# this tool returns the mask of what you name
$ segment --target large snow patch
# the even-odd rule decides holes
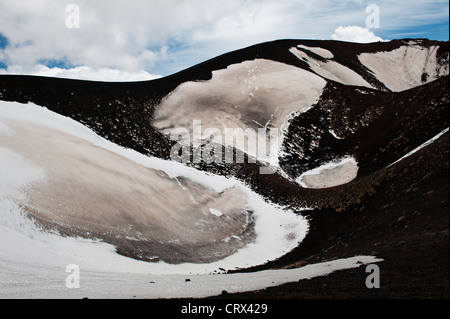
[[[359,55],[360,62],[372,71],[379,80],[384,83],[387,87],[393,91],[402,91],[416,87],[432,81],[449,74],[449,68],[448,64],[439,65],[437,57],[437,52],[440,46],[432,46],[429,48],[413,45],[403,46],[393,51],[372,53],[364,53]]]
[[[224,69],[213,72],[212,79],[208,81],[187,82],[180,85],[164,99],[155,112],[155,118],[153,125],[165,134],[170,135],[175,128],[183,128],[189,131],[192,139],[194,139],[193,121],[200,121],[203,129],[214,128],[218,130],[223,138],[221,143],[228,146],[234,146],[252,156],[276,166],[278,162],[278,152],[282,144],[282,132],[287,120],[292,113],[306,111],[318,100],[326,84],[325,80],[314,74],[302,69],[281,63],[263,59],[257,59],[231,65]],[[235,140],[225,134],[227,129],[241,129],[247,133],[247,139]],[[263,141],[267,139],[271,144],[264,149],[258,148],[258,143],[249,146],[246,141]],[[271,130],[268,136],[259,134],[258,130],[263,128]]]
[[[211,272],[219,268],[230,269],[260,264],[280,256],[295,248],[307,233],[307,221],[290,211],[272,205],[238,181],[197,171],[181,164],[148,157],[131,150],[122,148],[101,138],[79,123],[32,104],[0,102],[0,145],[2,174],[0,180],[0,251],[2,258],[19,262],[34,262],[45,265],[62,266],[72,263],[81,265],[86,269],[108,271],[124,271],[154,273],[174,273]],[[127,240],[144,246],[148,244],[150,254],[157,243],[169,252],[154,250],[155,258],[164,253],[169,254],[171,246],[192,253],[189,249],[197,243],[211,248],[200,252],[211,256],[196,256],[204,263],[188,262],[177,264],[144,262],[118,255],[112,246],[95,238],[113,238],[116,243]],[[44,231],[45,225],[52,230],[64,230],[69,236],[62,237],[57,231]],[[37,225],[29,219],[30,215],[41,222]]]

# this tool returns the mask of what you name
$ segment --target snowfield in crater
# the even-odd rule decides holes
[[[204,135],[208,128],[215,128],[219,133],[219,143],[229,146],[234,146],[252,156],[276,166],[278,165],[278,156],[283,137],[282,132],[290,115],[295,112],[303,112],[309,109],[319,98],[327,82],[309,71],[281,63],[263,59],[257,59],[231,65],[225,69],[213,71],[212,79],[207,81],[187,82],[180,85],[163,100],[156,110],[153,125],[163,133],[169,136],[174,129],[185,128],[194,141],[194,121],[200,121]],[[237,139],[226,133],[226,129],[240,129],[247,135],[246,139]],[[273,129],[267,137],[257,130],[263,128]],[[257,142],[266,141],[271,144],[260,148]],[[247,141],[258,141],[255,143],[247,143]],[[210,136],[201,136],[205,139]]]
[[[122,148],[99,137],[81,124],[33,104],[22,104],[10,102],[0,102],[0,261],[0,298],[156,298],[201,297],[220,294],[224,290],[230,292],[247,291],[328,274],[340,269],[354,268],[382,260],[369,256],[361,256],[287,270],[275,270],[237,274],[222,274],[222,269],[233,269],[262,263],[280,256],[297,246],[309,230],[307,221],[300,216],[267,203],[239,182],[191,169],[180,164],[144,156],[131,150]],[[104,188],[120,199],[123,191],[129,196],[146,190],[156,191],[161,186],[159,194],[167,202],[161,214],[169,214],[173,222],[187,217],[179,214],[178,196],[189,193],[184,200],[186,205],[195,205],[192,200],[197,198],[201,218],[225,218],[234,207],[243,204],[254,210],[256,239],[232,255],[217,262],[198,264],[194,263],[170,264],[162,262],[152,263],[137,260],[117,254],[113,246],[99,240],[59,235],[57,231],[43,229],[27,217],[23,204],[44,205],[47,218],[66,223],[73,221],[75,225],[91,223],[93,227],[110,227],[131,218],[114,213],[118,205],[140,206],[134,199],[126,202],[109,197],[105,200],[100,198],[95,210],[83,211],[84,200],[78,196],[101,196]],[[79,289],[69,289],[66,285],[69,274],[66,270],[67,265],[78,265],[81,277]],[[149,221],[159,218],[154,211],[144,217],[144,211],[132,217]],[[179,241],[189,240],[189,230],[179,228]],[[206,193],[206,200],[198,198],[200,190]],[[127,187],[143,187],[128,193]],[[81,178],[72,184],[66,185],[73,178]],[[136,178],[137,186],[126,181]],[[86,182],[85,189],[77,189],[83,185],[76,182]],[[45,192],[46,198],[40,198],[39,192]],[[133,174],[143,173],[142,180]],[[92,186],[88,180],[88,175],[92,174]],[[212,230],[209,236],[216,236],[216,230]],[[66,197],[58,198],[63,190]],[[56,161],[52,161],[51,156],[58,156]],[[114,222],[109,219],[108,209]],[[182,178],[186,183],[177,183]],[[156,231],[155,236],[164,236]],[[51,187],[54,181],[58,187]],[[228,202],[221,202],[223,196]]]
[[[377,78],[393,91],[403,91],[435,80],[442,76],[449,75],[449,68],[448,63],[440,66],[436,56],[439,46],[433,46],[429,48],[411,45],[409,46],[403,46],[395,50],[387,52],[365,53],[359,55],[360,62],[373,72]],[[423,74],[426,74],[426,80],[423,81]]]
[[[146,156],[135,151],[121,147],[99,136],[82,124],[36,105],[0,101],[0,298],[163,298],[206,297],[220,294],[224,290],[230,293],[257,290],[382,261],[374,256],[357,256],[298,268],[227,274],[226,271],[260,265],[284,255],[298,246],[309,231],[308,221],[297,212],[270,203],[238,180],[197,170],[176,162]],[[288,51],[309,65],[311,71],[263,58],[233,64],[224,69],[213,71],[211,80],[182,83],[162,100],[156,108],[152,125],[167,136],[179,129],[185,129],[194,143],[198,139],[204,142],[213,136],[215,142],[242,150],[252,157],[279,168],[280,149],[291,118],[309,110],[319,100],[328,80],[361,87],[359,93],[372,94],[364,88],[373,88],[360,74],[335,61],[332,52],[323,48],[295,45]],[[448,64],[440,65],[437,56],[438,47],[423,48],[413,43],[389,52],[363,53],[358,56],[360,62],[392,91],[402,91],[430,82],[449,73]],[[357,178],[359,167],[355,157],[347,155],[305,172],[293,180],[303,188],[322,189],[345,184]],[[81,271],[80,289],[67,289],[67,265],[77,265]],[[143,245],[149,249],[136,259],[117,252],[118,244],[125,243],[135,258],[133,248]],[[448,132],[448,128],[392,164],[399,162]],[[189,261],[180,261],[179,251],[189,255]],[[229,129],[246,137],[226,134]],[[314,58],[304,51],[310,51],[324,59]],[[330,132],[337,140],[342,138],[330,128]],[[200,136],[196,130],[195,123],[201,123]],[[139,257],[155,262],[142,261]]]
[[[71,263],[82,264],[87,268],[154,273],[209,273],[221,268],[230,269],[260,264],[280,256],[297,246],[306,234],[308,227],[307,222],[300,216],[270,204],[236,180],[209,174],[186,167],[181,164],[144,156],[134,151],[122,148],[99,137],[80,124],[35,105],[0,102],[0,122],[3,128],[0,134],[0,150],[2,158],[0,186],[1,194],[0,251],[2,255],[11,255],[28,261],[33,255],[38,258],[37,262],[61,266],[73,258]],[[92,240],[63,237],[51,232],[44,232],[25,217],[25,208],[30,208],[47,221],[82,229],[95,235],[107,232],[144,241],[175,242],[182,246],[195,241],[214,244],[218,242],[218,247],[239,247],[230,255],[224,254],[219,261],[200,264],[193,263],[171,264],[161,262],[147,263],[117,255],[111,245]],[[241,244],[240,233],[248,221],[243,211],[253,210],[254,228],[254,237]],[[234,246],[230,241],[237,238]],[[17,243],[28,242],[22,246]],[[31,249],[31,256],[26,253]]]

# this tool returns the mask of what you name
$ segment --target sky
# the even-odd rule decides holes
[[[0,74],[30,74],[105,81],[135,81],[151,79],[169,75],[222,54],[258,43],[280,39],[330,39],[354,42],[370,42],[406,38],[426,38],[445,41],[449,40],[449,1],[437,0],[368,0],[192,0],[25,0],[0,0]]]

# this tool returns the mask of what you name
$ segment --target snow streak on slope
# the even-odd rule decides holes
[[[273,61],[260,59],[229,65],[226,69],[214,71],[212,79],[208,81],[183,83],[165,98],[156,110],[153,125],[164,133],[168,135],[176,128],[186,128],[193,137],[193,120],[201,121],[203,129],[216,128],[220,131],[223,139],[222,144],[235,147],[245,151],[250,155],[263,160],[268,160],[264,156],[274,157],[273,163],[277,163],[281,132],[287,118],[294,112],[307,110],[318,100],[326,83],[323,79],[310,72],[299,68]],[[258,135],[258,128],[276,128],[278,132],[271,133],[270,137],[276,147],[266,147],[273,152],[263,154],[257,147],[238,140],[234,143],[225,133],[225,128],[240,129],[248,133],[248,140],[266,140],[266,136]]]
[[[347,85],[362,86],[370,88],[374,88],[358,74],[349,68],[332,60],[333,56],[332,53],[327,50],[323,49],[320,51],[316,48],[310,48],[303,46],[290,48],[290,52],[296,56],[301,60],[307,63],[313,72],[327,79],[342,83]],[[327,61],[320,61],[310,56],[299,48],[303,48],[319,55]]]
[[[307,222],[301,217],[268,204],[238,181],[208,174],[178,164],[144,156],[134,151],[122,148],[99,137],[81,124],[35,105],[0,102],[0,148],[2,172],[0,182],[1,195],[0,200],[0,256],[5,260],[16,263],[24,262],[63,267],[70,263],[95,271],[122,271],[146,273],[172,273],[211,272],[220,268],[230,269],[260,264],[280,256],[297,246],[307,232]],[[147,263],[115,254],[113,246],[96,240],[105,236],[119,243],[125,239],[151,246],[156,242],[167,248],[172,244],[188,249],[196,242],[204,246],[210,244],[210,263],[185,263],[174,265],[161,262]],[[84,239],[74,236],[61,237],[57,232],[44,231],[27,218],[30,212],[47,226],[57,226],[92,239]]]
[[[372,71],[379,80],[384,83],[387,87],[393,91],[402,91],[428,83],[449,74],[449,65],[446,63],[442,65],[438,64],[437,53],[439,46],[432,46],[428,48],[412,45],[410,46],[403,46],[395,50],[387,52],[367,53],[363,53],[359,55],[360,62]]]
[[[413,150],[409,152],[393,163],[388,166],[389,167],[393,165],[412,155],[421,149],[431,144],[437,140],[449,131],[449,128],[447,128],[429,140],[424,143]]]

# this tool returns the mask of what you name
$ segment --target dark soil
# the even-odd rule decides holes
[[[295,250],[276,261],[244,271],[251,271],[272,268],[288,268],[346,257],[361,255],[373,255],[385,260],[379,263],[381,283],[379,289],[368,289],[365,284],[366,277],[365,266],[356,269],[339,271],[326,277],[320,277],[254,292],[229,295],[226,298],[348,298],[449,298],[449,218],[448,133],[435,143],[401,162],[397,165],[378,173],[382,182],[362,200],[339,213],[331,209],[316,210],[309,213],[311,229],[307,237]]]
[[[108,83],[25,76],[0,76],[0,100],[23,102],[32,102],[79,121],[113,142],[146,154],[168,159],[173,143],[151,126],[154,109],[164,97],[184,81],[210,79],[212,71],[249,59],[266,58],[304,68],[309,67],[289,52],[289,48],[300,44],[323,47],[333,52],[335,60],[349,67],[375,86],[378,90],[363,89],[372,94],[360,94],[357,87],[347,86],[330,81],[317,105],[309,111],[293,119],[284,145],[289,155],[282,162],[283,168],[294,178],[304,171],[336,157],[350,155],[356,157],[360,166],[359,177],[347,185],[321,190],[304,189],[277,174],[259,175],[260,164],[225,165],[201,164],[196,168],[238,178],[271,201],[298,210],[302,207],[315,207],[312,211],[300,212],[310,220],[310,230],[304,241],[294,250],[281,258],[261,266],[238,271],[252,271],[274,268],[287,268],[359,255],[373,255],[384,260],[378,263],[381,273],[381,288],[369,290],[364,283],[367,275],[364,266],[356,269],[339,271],[330,275],[253,292],[221,295],[217,299],[244,298],[353,298],[449,298],[449,153],[449,133],[444,134],[439,140],[392,166],[387,166],[442,131],[449,126],[448,76],[423,86],[399,93],[391,92],[358,62],[357,55],[361,53],[394,50],[410,40],[398,40],[387,43],[351,44],[334,41],[314,41],[285,40],[261,44],[226,54],[165,78],[153,81],[129,83]],[[448,42],[417,40],[423,46],[440,45],[438,56],[440,63],[448,63]],[[316,149],[309,149],[311,138],[320,136],[320,146]],[[125,246],[118,249],[122,254],[129,255],[134,253]],[[344,137],[337,141],[330,133],[329,128]],[[300,148],[307,151],[304,158],[298,156]]]

